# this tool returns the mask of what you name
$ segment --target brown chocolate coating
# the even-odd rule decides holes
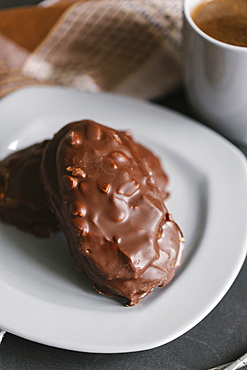
[[[42,237],[47,237],[54,231],[58,229],[58,225],[54,215],[50,211],[46,196],[40,178],[40,167],[43,150],[47,142],[37,144],[12,154],[0,162],[0,220],[11,224],[24,231],[32,233],[37,236]]]
[[[134,305],[158,286],[165,286],[170,282],[181,263],[183,244],[183,238],[180,230],[165,207],[167,177],[161,169],[159,161],[145,148],[135,143],[129,134],[111,129],[91,121],[80,121],[68,125],[61,129],[47,145],[44,151],[41,169],[44,186],[61,228],[66,237],[77,269],[81,271],[93,282],[94,286],[100,293],[114,297],[124,297],[129,305]],[[151,166],[156,165],[155,172]],[[157,173],[157,180],[153,174]]]
[[[155,181],[158,190],[163,200],[164,200],[170,195],[167,191],[167,185],[169,180],[167,175],[163,170],[160,163],[159,159],[149,150],[145,147],[139,144],[136,143],[134,144],[138,146],[138,150],[142,159],[145,164],[148,171],[151,179],[153,178],[152,182],[153,181]]]

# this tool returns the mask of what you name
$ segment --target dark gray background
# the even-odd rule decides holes
[[[170,343],[151,350],[133,353],[119,354],[90,354],[63,350],[35,343],[7,333],[4,338],[0,348],[0,370],[58,370],[82,369],[103,370],[107,369],[122,370],[140,369],[145,370],[153,369],[176,370],[205,370],[220,364],[235,360],[247,351],[247,263],[246,261],[239,275],[229,291],[215,309],[201,322],[191,330],[179,338]],[[177,92],[168,98],[160,99],[156,102],[163,106],[171,108],[184,114],[194,117],[188,104],[183,90]],[[36,4],[40,1],[28,0],[0,0],[0,8],[24,5]],[[242,150],[247,154],[247,149]]]

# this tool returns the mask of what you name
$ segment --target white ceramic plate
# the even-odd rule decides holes
[[[183,334],[203,319],[218,303],[230,287],[237,275],[246,256],[247,216],[247,175],[245,158],[234,146],[207,128],[180,115],[148,103],[109,94],[91,94],[58,87],[23,88],[0,101],[0,120],[1,132],[0,143],[1,157],[30,144],[50,137],[61,127],[70,121],[88,118],[118,129],[131,129],[136,140],[153,149],[160,158],[171,179],[170,184],[171,196],[167,204],[170,211],[183,230],[186,238],[185,256],[183,265],[170,285],[165,288],[159,288],[133,308],[122,306],[118,301],[102,296],[95,292],[88,281],[75,270],[63,236],[59,234],[50,239],[42,240],[21,232],[10,226],[0,224],[0,290],[1,294],[0,315],[0,327],[16,335],[48,345],[79,351],[111,353],[145,350],[164,344]]]

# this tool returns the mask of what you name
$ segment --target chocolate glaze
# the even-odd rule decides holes
[[[30,232],[40,237],[47,237],[54,231],[58,229],[58,225],[54,215],[50,211],[46,196],[39,175],[42,153],[47,141],[37,144],[12,154],[0,162],[0,218],[1,220],[14,225],[18,228],[24,231]]]
[[[159,161],[145,148],[135,143],[129,134],[111,129],[91,121],[85,120],[67,125],[57,133],[45,148],[41,167],[44,186],[61,228],[67,239],[72,257],[78,270],[83,272],[93,282],[94,286],[100,293],[113,297],[124,297],[127,301],[127,305],[134,305],[158,286],[165,286],[170,282],[181,263],[183,244],[183,238],[180,230],[163,204],[167,194],[164,189],[167,183],[167,176],[162,172]],[[157,172],[157,179],[153,175]],[[154,171],[151,165],[156,166]]]

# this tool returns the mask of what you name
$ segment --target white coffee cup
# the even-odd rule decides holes
[[[198,119],[207,124],[226,137],[237,143],[247,145],[247,47],[243,47],[235,46],[221,42],[209,36],[199,29],[192,19],[191,14],[196,7],[203,1],[201,0],[184,0],[184,28],[183,36],[184,58],[184,81],[189,101],[197,115]]]

